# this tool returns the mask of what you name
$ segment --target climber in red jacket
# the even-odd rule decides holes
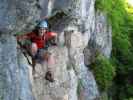
[[[47,60],[47,61],[52,63],[53,62],[49,60],[51,60],[50,57],[51,59],[50,55],[51,55],[48,51],[47,53],[47,48],[52,45],[56,45],[56,41],[57,33],[53,32],[49,32],[48,29],[48,24],[46,20],[42,20],[37,26],[37,28],[33,31],[29,33],[23,35],[17,36],[17,40],[19,41],[24,40],[29,40],[31,41],[31,45],[27,48],[29,52],[32,57],[32,63],[33,71],[35,71],[35,68],[36,60],[40,59]],[[47,79],[52,82],[54,80],[50,77],[52,76],[49,70],[46,74],[48,75],[46,75],[46,79]]]

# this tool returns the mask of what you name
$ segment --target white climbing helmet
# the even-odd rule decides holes
[[[48,24],[46,20],[43,20],[39,22],[38,27],[41,28],[48,28]]]

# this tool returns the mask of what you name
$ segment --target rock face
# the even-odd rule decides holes
[[[1,35],[1,39],[0,40],[1,40],[0,45],[1,49],[0,47],[0,67],[1,69],[0,74],[1,72],[0,77],[0,96],[1,100],[3,99],[4,100],[8,100],[12,99],[17,100],[15,99],[19,97],[14,98],[16,97],[14,97],[15,95],[18,96],[19,88],[18,89],[19,85],[20,84],[17,84],[18,79],[17,75],[18,77],[18,73],[17,58],[17,49],[15,49],[16,45],[15,38],[14,40],[12,36],[10,39],[7,39],[9,35],[5,36],[7,35]],[[13,52],[10,52],[10,50],[13,50]],[[9,57],[12,56],[11,58]],[[15,92],[14,90],[15,88]],[[12,62],[14,63],[11,63]]]
[[[62,100],[95,100],[99,95],[98,89],[93,75],[91,71],[85,66],[90,64],[97,50],[104,55],[108,57],[110,56],[111,48],[111,27],[107,23],[107,19],[105,15],[99,11],[95,13],[94,5],[96,0],[59,0],[41,0],[12,0],[12,2],[9,0],[2,0],[0,4],[0,66],[0,100]],[[22,52],[17,47],[16,38],[12,36],[17,32],[27,32],[31,30],[36,25],[36,21],[43,17],[47,17],[50,24],[51,30],[58,33],[58,43],[56,47],[49,47],[48,51],[52,54],[55,60],[55,64],[48,64],[46,61],[42,63],[37,63],[34,75],[32,75],[32,67],[28,65],[27,59],[23,56]],[[52,83],[46,80],[45,79],[45,75],[49,67],[54,76],[55,82]]]
[[[85,57],[85,64],[88,65],[89,65],[94,58],[96,53],[99,53],[107,57],[108,58],[110,57],[112,48],[112,30],[111,26],[107,23],[107,16],[101,12],[99,11],[97,11],[95,17],[95,30],[91,33],[91,37],[87,47],[86,47],[84,51]]]
[[[92,38],[93,38],[92,41],[96,41],[91,43],[94,43],[95,46],[100,52],[101,53],[105,56],[109,58],[111,53],[112,47],[112,33],[111,35],[112,31],[112,30],[111,26],[107,23],[107,16],[101,12],[97,11],[96,14],[96,21],[95,30],[94,34]]]
[[[16,40],[13,36],[9,35],[5,34],[7,35],[2,34],[0,38],[0,69],[0,100],[20,100],[18,99],[25,100],[33,100],[33,96],[31,91],[31,87],[29,79],[27,63],[26,60],[24,65],[23,61],[21,56],[21,60],[17,55],[17,51],[16,47],[17,45]],[[18,65],[19,63],[19,67]]]
[[[11,0],[13,1],[7,0],[0,0],[1,4],[0,2],[0,31],[4,33],[11,33],[16,34],[14,33],[19,32],[26,29],[27,27],[30,31],[35,25],[35,21],[39,19],[40,17],[40,11],[39,4],[37,0],[21,0],[23,1],[17,0]]]

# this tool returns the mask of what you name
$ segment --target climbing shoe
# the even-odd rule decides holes
[[[47,73],[46,71],[45,79],[49,81],[50,82],[54,82],[55,81],[51,72],[52,71],[48,71]]]

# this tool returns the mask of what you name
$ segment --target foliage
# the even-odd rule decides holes
[[[112,25],[113,32],[113,36],[117,34],[120,34],[121,30],[123,27],[120,25],[123,25],[126,19],[127,14],[125,9],[123,5],[124,2],[121,2],[124,0],[96,0],[96,9],[102,10],[103,12],[107,14],[109,23]]]
[[[100,89],[103,90],[107,90],[111,85],[113,77],[114,79],[115,73],[115,68],[107,58],[101,55],[98,55],[96,58],[95,62],[91,65],[93,69],[96,79],[96,80],[98,84]]]
[[[133,98],[128,98],[130,99],[124,99],[127,100],[133,100]]]
[[[132,94],[133,88],[132,87],[133,79],[130,77],[133,76],[133,67],[132,69],[133,63],[133,33],[133,7],[123,0],[96,0],[96,9],[99,10],[103,11],[108,17],[108,21],[112,26],[113,40],[112,56],[111,58],[115,64],[116,68],[116,76],[113,81],[117,88],[115,90],[115,95],[113,95],[111,96],[115,99],[112,100],[132,100],[132,98],[133,92]],[[101,63],[102,65],[102,62]]]

